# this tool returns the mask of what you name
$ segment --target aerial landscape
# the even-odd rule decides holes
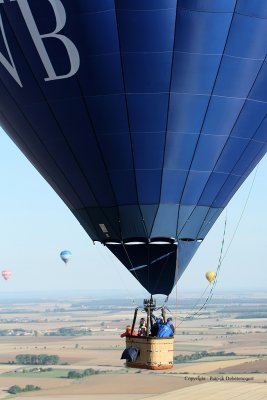
[[[46,300],[23,299],[12,302],[1,302],[0,336],[0,399],[10,398],[9,389],[15,386],[22,388],[31,385],[40,389],[16,394],[16,398],[47,399],[134,399],[154,398],[173,399],[177,397],[184,399],[197,394],[198,399],[205,399],[208,393],[213,393],[218,389],[222,400],[231,394],[242,400],[249,392],[254,399],[264,399],[267,394],[267,316],[266,293],[229,293],[215,297],[204,311],[194,319],[188,318],[192,313],[196,298],[188,296],[181,300],[179,316],[176,312],[174,302],[170,302],[170,306],[177,325],[174,348],[174,368],[164,371],[151,371],[143,369],[126,368],[123,360],[119,359],[125,347],[125,339],[119,337],[126,325],[132,321],[132,306],[128,299],[96,299],[91,298]],[[27,355],[44,357],[31,359]]]
[[[267,0],[0,0],[0,399],[65,400],[205,400],[267,400],[267,271],[266,264],[267,188]]]

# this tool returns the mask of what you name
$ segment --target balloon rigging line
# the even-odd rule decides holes
[[[211,287],[207,297],[203,304],[197,311],[188,313],[185,317],[181,318],[177,318],[182,320],[181,321],[176,327],[176,328],[180,326],[184,321],[193,319],[195,317],[200,316],[200,312],[206,308],[208,303],[212,298],[214,293],[214,290],[216,286],[219,273],[222,262],[222,257],[225,240],[225,236],[227,223],[227,209],[226,211],[224,227],[223,236],[221,246],[219,259],[218,264],[216,271],[216,277]],[[193,307],[193,310],[199,303],[199,302],[207,290],[209,286],[210,285],[208,285],[202,294],[202,295],[197,301]]]
[[[175,327],[177,326],[177,322],[178,308],[178,281],[176,284],[176,288],[175,293],[176,293],[175,308]]]
[[[222,263],[224,260],[236,235],[238,229],[245,212],[249,199],[250,198],[255,181],[259,166],[257,165],[247,197],[240,216],[233,234],[231,238],[227,248],[225,252],[223,253],[224,244],[227,220],[227,208],[226,211],[226,216],[225,220],[223,238],[222,243],[219,260],[216,272],[216,277],[211,288],[208,296],[203,304],[200,309],[193,313],[189,313],[186,317],[182,318],[176,317],[182,321],[175,327],[179,326],[186,320],[192,319],[197,316],[200,316],[200,312],[206,308],[208,303],[213,297],[215,288],[217,283],[220,270]],[[193,307],[193,309],[195,308],[201,299],[204,295],[209,286],[209,284]],[[177,290],[176,295],[177,297]],[[177,304],[177,299],[176,302]],[[177,313],[177,308],[176,311]]]
[[[169,255],[171,254],[169,254],[164,263],[164,264],[161,269],[160,274],[159,274],[156,282],[156,286],[157,286],[159,282],[162,277],[162,274],[167,266],[169,258]],[[164,302],[162,307],[164,307],[164,305],[168,300],[169,296],[167,296]]]
[[[189,316],[191,319],[191,314],[193,310],[195,310],[198,305],[206,293],[208,289],[210,286],[210,284],[207,284],[206,288],[204,290],[201,295],[194,304],[192,308],[191,309],[190,313],[188,313],[186,317],[177,317],[177,319],[182,320],[189,319]],[[178,314],[178,309],[177,312]]]
[[[240,224],[244,214],[250,197],[255,181],[259,166],[260,165],[257,165],[249,191],[247,197],[242,211],[240,216],[233,234],[231,238],[227,248],[224,254],[223,253],[222,261],[224,260],[228,252],[235,237]]]
[[[125,245],[123,241],[122,240],[122,245],[125,252],[130,263],[132,268],[130,268],[134,271],[135,277],[139,283],[139,281],[138,276],[135,269],[130,257],[128,253]]]
[[[107,260],[109,263],[111,259],[119,278],[123,283],[123,287],[125,291],[127,299],[133,304],[131,305],[136,305],[135,297],[133,296],[132,295],[131,291],[130,286],[125,280],[122,275],[114,258],[111,254],[112,253],[108,252],[104,249],[104,256]]]
[[[254,184],[258,169],[257,165],[252,181],[249,191],[240,216],[233,234],[229,244],[224,254],[223,255],[223,250],[225,238],[226,225],[227,215],[227,208],[226,211],[226,215],[224,231],[222,244],[220,254],[218,266],[216,272],[216,276],[210,292],[208,297],[201,308],[195,313],[194,312],[192,316],[194,317],[194,315],[199,316],[200,311],[201,311],[207,307],[207,303],[211,300],[214,294],[214,291],[217,283],[220,270],[222,263],[226,256],[233,241],[238,229],[242,219],[249,200]]]
[[[202,309],[206,308],[208,301],[209,301],[213,298],[215,288],[217,283],[220,270],[222,263],[226,256],[233,241],[240,224],[245,212],[254,184],[258,169],[259,166],[257,166],[252,180],[250,188],[248,192],[247,197],[242,210],[241,214],[237,223],[237,225],[232,236],[229,244],[224,254],[223,250],[225,238],[226,225],[227,215],[227,208],[226,211],[226,217],[222,244],[221,249],[219,261],[216,273],[216,277],[210,293],[210,298],[206,300],[201,309],[196,313],[194,314],[199,314],[199,313]]]

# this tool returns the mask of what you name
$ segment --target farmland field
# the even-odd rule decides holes
[[[97,300],[81,299],[29,302],[15,301],[11,304],[0,306],[0,399],[8,398],[7,390],[14,385],[22,386],[31,385],[42,387],[40,391],[17,394],[15,399],[49,400],[83,400],[88,399],[103,400],[128,400],[156,398],[170,400],[174,398],[191,400],[197,395],[198,400],[203,400],[215,393],[217,399],[229,400],[235,397],[239,400],[258,400],[267,398],[267,318],[258,318],[256,310],[260,309],[257,300],[264,304],[264,299],[243,298],[237,297],[230,300],[219,299],[210,304],[206,313],[196,319],[184,321],[175,332],[174,357],[188,361],[176,363],[172,369],[163,371],[151,371],[125,368],[124,361],[120,359],[125,343],[120,337],[127,324],[131,323],[133,310],[131,306],[125,306],[123,299],[114,301],[110,300],[100,304]],[[37,360],[40,355],[57,356],[59,359],[56,365],[38,365]],[[184,316],[190,312],[190,298],[181,307],[179,315]],[[18,362],[22,355],[31,355],[33,364],[22,364]]]

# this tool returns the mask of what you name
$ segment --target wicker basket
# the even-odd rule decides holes
[[[139,354],[135,362],[127,361],[126,363],[127,367],[159,370],[164,369],[169,369],[173,367],[173,345],[174,341],[173,337],[167,338],[143,337],[126,337],[126,347],[135,347],[139,349]]]

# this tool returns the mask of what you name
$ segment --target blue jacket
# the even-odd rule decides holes
[[[172,322],[168,322],[164,324],[160,324],[157,320],[156,323],[157,323],[159,328],[158,329],[157,337],[172,337],[173,335],[173,331],[170,326],[172,325]]]

